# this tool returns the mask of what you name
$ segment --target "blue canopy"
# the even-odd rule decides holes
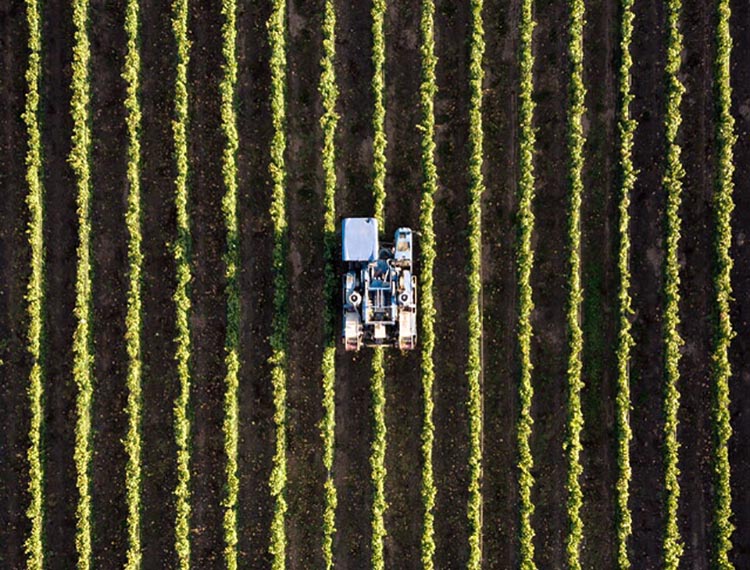
[[[366,262],[377,260],[379,252],[378,223],[375,218],[345,218],[342,222],[342,257],[343,261]]]

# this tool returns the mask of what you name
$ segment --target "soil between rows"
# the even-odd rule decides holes
[[[127,396],[126,382],[127,358],[124,342],[128,279],[127,244],[128,236],[124,220],[128,190],[126,174],[127,148],[124,105],[125,85],[121,75],[126,45],[124,29],[125,1],[92,3],[90,13],[92,29],[106,31],[91,35],[91,50],[92,168],[92,229],[94,345],[94,395],[92,403],[93,450],[92,473],[93,529],[93,564],[123,566],[127,547],[126,525],[111,522],[127,520],[124,473],[126,458],[122,442],[126,433],[127,418],[124,412]]]
[[[25,81],[24,76],[27,63],[25,12],[23,1],[7,2],[0,10],[0,73],[3,78],[0,89],[0,186],[4,194],[0,204],[0,370],[3,380],[0,384],[0,491],[0,544],[5,545],[0,551],[0,567],[22,567],[24,560],[23,544],[29,528],[25,514],[28,503],[26,453],[28,445],[29,413],[26,392],[30,364],[26,348],[27,315],[25,298],[30,258],[30,249],[25,232],[29,217],[26,204],[25,157],[27,149],[25,129],[21,116],[24,106]]]
[[[734,44],[732,59],[733,115],[736,121],[736,133],[738,137],[735,149],[735,187],[734,196],[736,208],[733,217],[733,237],[731,254],[734,260],[732,283],[735,298],[731,316],[736,335],[733,339],[730,354],[733,374],[730,384],[733,435],[730,441],[730,454],[735,532],[733,536],[734,547],[731,557],[737,568],[750,567],[750,493],[746,482],[750,480],[750,456],[747,452],[747,443],[750,438],[750,353],[750,267],[750,69],[747,64],[750,59],[750,4],[739,0],[731,3],[732,14],[731,27]]]

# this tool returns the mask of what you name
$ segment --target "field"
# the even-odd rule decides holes
[[[126,568],[556,569],[750,569],[750,66],[750,4],[741,0],[371,0],[270,0],[266,2],[175,0],[6,0],[0,7],[0,535],[1,568]],[[352,216],[375,216],[389,235],[400,225],[418,230],[419,342],[416,351],[370,350],[345,354],[340,338],[339,221]]]

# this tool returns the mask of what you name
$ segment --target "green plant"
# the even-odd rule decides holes
[[[433,298],[434,278],[433,274],[435,261],[434,199],[438,186],[438,177],[435,162],[435,132],[434,99],[436,92],[436,64],[434,32],[434,16],[435,8],[433,0],[423,0],[420,25],[422,38],[421,49],[422,74],[420,90],[421,119],[419,126],[421,133],[421,154],[423,186],[420,208],[421,283],[420,296],[420,310],[422,317],[421,339],[422,343],[421,365],[423,396],[423,420],[421,440],[422,462],[422,482],[421,493],[424,511],[421,545],[422,566],[426,570],[432,570],[434,566],[435,543],[434,538],[434,510],[437,491],[435,486],[432,460],[435,434],[433,390],[435,376],[433,356],[435,341],[434,321],[436,312]]]
[[[632,531],[632,518],[629,505],[629,493],[631,477],[630,446],[632,435],[630,424],[630,354],[634,343],[631,333],[632,300],[630,294],[630,199],[637,176],[632,157],[633,142],[637,123],[631,118],[630,105],[633,99],[631,88],[631,75],[632,59],[630,48],[632,38],[634,14],[633,10],[634,0],[621,0],[620,56],[619,81],[619,166],[621,179],[619,193],[618,216],[618,333],[616,356],[617,362],[617,384],[615,408],[616,420],[618,474],[615,491],[616,503],[617,563],[619,570],[627,570],[631,567],[628,552],[628,541]]]
[[[141,563],[140,511],[141,505],[141,332],[142,327],[141,312],[141,281],[143,257],[141,242],[140,143],[141,113],[139,95],[140,85],[139,24],[139,4],[137,0],[129,0],[126,7],[125,28],[127,39],[127,49],[123,73],[126,84],[125,110],[128,139],[128,155],[127,174],[128,186],[127,209],[125,218],[128,234],[129,286],[127,296],[127,305],[125,341],[128,358],[127,382],[128,395],[126,410],[128,418],[128,428],[124,444],[127,459],[125,473],[128,544],[126,570],[139,570]]]
[[[535,104],[533,98],[533,71],[534,59],[532,47],[535,22],[533,18],[533,0],[523,0],[521,8],[520,39],[520,102],[519,111],[520,133],[520,178],[518,188],[518,236],[516,256],[519,302],[519,314],[518,337],[520,360],[519,400],[520,410],[517,422],[518,478],[520,505],[519,544],[519,565],[522,570],[535,570],[532,518],[534,510],[531,494],[534,483],[532,472],[533,462],[530,446],[530,438],[533,426],[532,409],[533,393],[531,351],[532,328],[531,315],[534,307],[530,279],[534,261],[534,255],[531,242],[534,226],[533,202],[535,181],[534,172],[534,159],[536,140],[533,122]]]
[[[91,417],[91,404],[93,393],[92,318],[92,295],[91,290],[92,276],[90,235],[91,231],[90,212],[91,192],[90,169],[90,153],[89,64],[90,52],[88,36],[88,0],[73,0],[74,37],[71,88],[71,114],[73,121],[72,148],[68,159],[74,173],[76,184],[76,200],[78,219],[77,268],[75,290],[76,294],[74,311],[76,323],[73,339],[73,377],[77,388],[74,462],[76,467],[76,483],[78,494],[76,513],[76,548],[78,556],[77,565],[78,570],[89,570],[91,559],[91,511],[90,468],[92,452]]]
[[[176,315],[176,355],[179,390],[174,407],[175,440],[177,448],[177,483],[175,491],[176,501],[175,544],[180,570],[187,570],[190,566],[190,472],[189,468],[191,423],[189,414],[191,374],[190,369],[190,358],[191,346],[189,320],[191,305],[190,287],[191,275],[191,236],[188,209],[189,194],[188,181],[188,157],[187,144],[188,110],[187,70],[189,62],[190,43],[188,39],[188,0],[174,0],[172,22],[177,50],[175,89],[175,117],[173,121],[173,132],[177,173],[175,184],[175,203],[177,218],[177,233],[174,245],[177,281],[174,296]]]
[[[326,470],[324,515],[323,520],[323,554],[327,570],[333,569],[333,542],[335,531],[335,514],[337,503],[337,493],[332,473],[334,461],[335,436],[335,314],[332,305],[337,283],[335,274],[336,226],[335,196],[336,192],[336,160],[335,137],[338,121],[336,106],[338,94],[335,72],[335,48],[336,14],[333,0],[326,0],[322,26],[323,38],[323,51],[319,90],[324,111],[319,121],[323,132],[322,164],[324,175],[324,304],[323,311],[325,343],[322,361],[323,415],[320,427],[323,444],[323,462]]]
[[[44,250],[44,188],[42,182],[42,154],[41,131],[39,115],[41,64],[41,29],[40,8],[37,0],[26,0],[26,21],[28,28],[28,44],[29,58],[25,76],[27,87],[23,117],[27,134],[26,179],[28,190],[26,201],[29,211],[28,238],[31,249],[31,269],[26,296],[29,325],[27,336],[28,351],[31,358],[31,367],[27,391],[30,411],[29,442],[27,457],[29,468],[29,479],[28,488],[30,500],[26,513],[30,523],[30,529],[25,544],[28,570],[42,570],[44,566],[44,495],[43,491],[44,469],[42,454],[42,437],[44,418],[43,404],[45,373],[45,339],[44,316],[45,309]]]
[[[238,421],[239,411],[238,396],[240,359],[239,355],[240,335],[240,297],[238,271],[240,263],[240,241],[238,229],[237,192],[237,170],[236,159],[239,143],[236,121],[235,100],[235,91],[237,79],[236,39],[236,0],[222,0],[222,13],[224,20],[222,27],[224,66],[224,76],[220,85],[221,99],[221,118],[222,130],[226,139],[223,154],[223,175],[225,190],[222,207],[226,233],[225,271],[227,304],[227,325],[225,341],[225,361],[226,369],[223,431],[224,437],[226,492],[223,502],[224,512],[224,552],[226,567],[230,570],[237,570],[237,507],[239,492],[238,463]]]
[[[384,516],[387,505],[384,488],[386,475],[385,460],[386,444],[384,356],[381,348],[376,348],[373,355],[371,383],[374,429],[371,458],[372,478],[374,487],[373,502],[371,547],[372,565],[374,570],[382,570],[385,565],[383,555],[385,531]],[[374,217],[378,220],[379,228],[384,229],[386,160],[385,103],[384,99],[385,85],[385,41],[384,24],[386,8],[386,0],[373,0],[371,13],[372,19],[373,49],[372,58],[374,69],[372,81],[372,90],[374,99],[373,122],[374,139],[373,146],[373,177]]]
[[[469,172],[468,263],[467,267],[468,283],[468,356],[466,372],[469,389],[468,405],[470,446],[469,465],[469,497],[467,509],[469,528],[469,568],[479,570],[482,558],[482,499],[481,486],[482,464],[482,437],[483,421],[482,417],[481,354],[482,336],[481,291],[481,199],[484,189],[482,170],[483,156],[482,97],[484,38],[482,15],[483,0],[471,0],[472,22],[471,26],[469,71],[470,91],[469,118],[469,143],[470,147]]]
[[[583,535],[583,522],[580,515],[583,499],[580,477],[583,471],[580,458],[582,448],[581,437],[584,421],[581,404],[583,335],[580,323],[582,298],[580,249],[581,245],[581,206],[583,190],[584,145],[585,141],[582,122],[585,112],[584,57],[583,38],[585,22],[585,6],[583,0],[569,0],[569,40],[568,53],[570,61],[570,76],[567,135],[569,155],[568,176],[570,187],[567,224],[568,258],[568,294],[566,312],[568,344],[567,381],[567,421],[564,447],[567,465],[567,511],[568,533],[566,539],[567,567],[572,570],[581,570],[580,551]]]
[[[663,549],[665,569],[677,570],[683,550],[677,518],[680,492],[679,481],[679,444],[677,435],[680,394],[678,389],[680,350],[683,341],[679,332],[679,315],[680,285],[678,252],[681,226],[680,209],[684,169],[681,163],[681,149],[677,141],[678,132],[682,120],[680,107],[684,89],[679,77],[683,44],[679,26],[682,4],[682,0],[668,0],[667,7],[668,42],[666,66],[667,98],[665,125],[667,147],[665,172],[663,178],[663,185],[667,193],[664,280],[665,307],[663,321],[663,330],[665,346],[664,429],[665,492],[665,525]]]
[[[715,258],[714,289],[715,334],[712,354],[714,395],[712,408],[714,436],[713,454],[714,494],[713,539],[712,559],[715,569],[728,570],[735,568],[728,555],[732,547],[731,538],[734,528],[732,517],[729,451],[728,445],[732,432],[730,420],[730,390],[729,385],[732,372],[728,354],[731,340],[735,336],[730,318],[730,304],[732,292],[731,277],[733,262],[730,252],[732,236],[731,218],[734,207],[733,194],[733,149],[736,138],[731,110],[731,62],[732,40],[729,23],[731,15],[729,0],[721,0],[718,4],[718,17],[716,33],[715,88],[717,99],[718,116],[716,137],[718,152],[716,186],[714,201],[715,234],[714,238]]]
[[[269,550],[273,558],[272,570],[282,570],[285,566],[286,542],[285,528],[286,500],[286,380],[287,358],[287,330],[288,326],[286,264],[288,229],[286,214],[286,170],[284,157],[286,145],[286,118],[285,105],[286,77],[285,0],[274,0],[270,17],[267,24],[271,54],[271,86],[270,97],[273,131],[269,169],[272,181],[272,197],[270,209],[274,241],[272,265],[274,278],[274,318],[271,339],[271,357],[274,410],[274,421],[276,429],[276,439],[270,483],[270,492],[275,504],[271,527],[271,540]]]
[[[386,474],[385,459],[386,449],[385,392],[384,356],[382,348],[376,348],[373,352],[371,385],[372,389],[373,423],[373,440],[371,448],[371,475],[374,488],[372,524],[372,568],[378,570],[382,570],[385,566],[383,552],[384,546],[383,542],[387,533],[384,524],[384,515],[387,505],[385,494],[385,484]]]

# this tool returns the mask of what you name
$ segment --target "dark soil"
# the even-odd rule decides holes
[[[746,62],[750,59],[750,4],[736,0],[732,5],[732,34],[735,42],[732,59],[733,112],[736,122],[737,143],[735,149],[735,209],[733,221],[734,235],[731,253],[735,261],[732,279],[735,300],[732,312],[732,323],[737,333],[730,352],[733,374],[731,382],[732,414],[732,425],[734,432],[730,445],[730,459],[732,466],[733,509],[736,528],[733,538],[734,548],[732,558],[737,568],[750,567],[750,494],[747,483],[750,479],[750,456],[747,451],[747,443],[750,439],[750,319],[750,221],[750,70]]]
[[[219,4],[208,2],[190,2],[188,15],[191,43],[190,65],[188,75],[189,111],[190,123],[188,127],[189,207],[192,241],[191,326],[191,447],[190,451],[191,489],[191,564],[203,568],[219,568],[223,562],[223,509],[220,502],[224,497],[224,442],[222,429],[225,376],[224,353],[226,328],[225,267],[222,256],[227,247],[222,208],[224,185],[222,174],[222,154],[225,142],[220,126],[220,104],[219,83],[222,77],[221,32],[222,19]]]
[[[531,448],[535,464],[533,473],[536,481],[532,497],[536,507],[534,518],[535,538],[535,561],[542,567],[553,567],[564,559],[564,538],[566,526],[565,501],[565,458],[563,453],[566,413],[566,392],[565,374],[567,367],[565,309],[567,294],[567,232],[566,215],[568,200],[566,133],[566,112],[569,69],[567,55],[568,36],[562,23],[567,21],[568,16],[565,2],[547,2],[537,5],[536,17],[538,25],[534,38],[535,68],[535,124],[537,128],[536,197],[533,206],[537,223],[533,241],[535,258],[531,281],[534,294],[535,311],[532,317],[534,336],[532,344],[534,399],[532,412],[535,424],[531,440]]]
[[[126,433],[127,415],[117,412],[124,410],[127,396],[126,387],[127,357],[124,343],[127,281],[127,232],[124,220],[127,196],[125,111],[122,102],[125,92],[125,85],[121,75],[126,45],[124,26],[125,1],[95,2],[91,6],[92,29],[106,31],[91,36],[92,168],[92,227],[94,344],[95,348],[94,377],[94,396],[92,404],[93,448],[92,476],[93,526],[93,563],[97,565],[110,564],[121,567],[124,563],[127,541],[125,524],[112,524],[112,520],[125,521],[127,517],[124,472],[126,458],[122,442]]]
[[[435,442],[434,466],[435,484],[438,490],[435,509],[435,565],[440,568],[457,568],[465,566],[468,560],[468,542],[469,528],[467,514],[468,490],[468,389],[465,367],[468,335],[466,313],[468,307],[466,274],[468,203],[468,105],[469,93],[468,66],[469,42],[454,40],[468,37],[470,21],[469,4],[441,1],[436,2],[435,29],[438,92],[435,99],[436,159],[439,178],[439,188],[435,200],[436,265],[434,279],[434,297],[437,316],[435,324],[436,345],[434,354],[435,372],[434,402]]]
[[[421,169],[416,167],[421,161],[421,132],[416,127],[421,117],[419,99],[420,74],[415,71],[420,68],[421,60],[419,49],[421,36],[419,32],[420,11],[418,3],[398,3],[390,2],[385,20],[386,38],[386,108],[387,164],[384,236],[391,237],[398,227],[413,227],[419,218],[422,176]],[[385,541],[386,567],[420,568],[420,550],[423,518],[414,514],[423,512],[421,496],[421,438],[423,397],[421,387],[420,351],[407,352],[394,351],[386,356],[386,421],[388,433],[386,456],[387,477],[385,491],[389,506],[385,514],[385,525],[388,534]]]
[[[173,434],[173,403],[177,393],[177,379],[174,361],[175,313],[172,297],[175,287],[175,269],[170,247],[176,233],[175,215],[173,206],[175,167],[172,155],[172,134],[174,67],[175,50],[170,22],[171,6],[167,0],[148,0],[142,4],[141,51],[143,73],[141,82],[142,120],[142,227],[144,260],[142,293],[143,311],[142,351],[143,355],[142,404],[143,463],[142,472],[142,529],[143,563],[145,568],[158,568],[175,563],[174,532],[175,509],[173,493],[176,477],[176,447]]]
[[[237,11],[238,34],[237,46],[238,64],[237,106],[240,143],[237,162],[239,179],[238,198],[241,243],[240,290],[247,293],[241,294],[240,353],[241,361],[239,403],[240,407],[239,467],[240,491],[238,510],[239,565],[253,568],[270,566],[269,546],[269,529],[273,505],[268,486],[274,439],[272,391],[268,361],[270,350],[267,340],[270,336],[273,312],[271,261],[273,242],[271,224],[268,214],[271,190],[268,173],[269,147],[272,131],[268,101],[269,91],[268,47],[266,25],[270,10],[270,3],[254,3]]]
[[[518,379],[517,352],[517,284],[514,258],[516,229],[514,224],[518,176],[518,97],[519,83],[517,67],[519,44],[518,24],[520,17],[520,2],[493,1],[486,4],[484,18],[487,41],[485,60],[484,131],[486,189],[483,204],[483,231],[484,391],[484,553],[486,568],[513,568],[517,566],[516,555],[518,515],[515,426],[518,413],[517,383]]]
[[[585,421],[582,437],[583,452],[581,460],[584,470],[581,482],[585,504],[581,514],[585,530],[582,563],[586,568],[606,568],[615,566],[614,490],[617,474],[615,449],[614,412],[615,383],[617,374],[615,353],[617,332],[617,223],[616,211],[619,194],[616,190],[620,182],[617,170],[619,157],[616,148],[617,65],[619,60],[617,6],[613,3],[600,0],[587,4],[587,24],[584,37],[585,72],[584,79],[587,89],[587,113],[583,121],[586,135],[584,174],[585,190],[582,207],[582,278],[584,286],[584,301],[582,307],[582,323],[584,336],[583,371],[584,388],[582,402]]]
[[[27,324],[25,296],[29,270],[30,250],[25,233],[28,217],[25,201],[26,190],[24,161],[27,148],[25,143],[25,128],[20,116],[23,109],[25,88],[24,74],[27,61],[25,45],[26,26],[21,24],[25,16],[24,3],[16,1],[7,3],[0,10],[0,76],[4,78],[0,90],[0,185],[4,194],[0,204],[0,373],[3,378],[0,387],[0,491],[0,541],[4,546],[0,552],[0,566],[11,568],[23,566],[24,554],[22,546],[29,527],[25,514],[29,499],[26,490],[26,480],[29,415],[26,394],[29,366],[26,350],[26,336]]]
[[[367,350],[355,356],[346,353],[339,347],[336,360],[336,451],[334,469],[335,484],[338,492],[337,531],[334,542],[335,561],[341,568],[364,568],[369,566],[371,554],[370,544],[371,534],[372,490],[369,459],[372,436],[372,418],[370,402],[371,355]],[[371,63],[371,47],[372,43],[370,5],[361,2],[358,6],[342,1],[336,3],[337,23],[336,70],[340,93],[338,109],[340,118],[336,140],[338,189],[336,199],[336,209],[342,217],[371,216],[373,212],[372,181],[372,117],[373,99],[370,89],[373,67]]]
[[[648,0],[639,0],[634,7],[640,18],[636,20],[633,41],[633,91],[635,99],[631,109],[638,126],[635,138],[634,161],[640,172],[631,203],[632,277],[632,293],[634,310],[633,335],[635,343],[632,353],[631,367],[632,425],[633,430],[631,504],[633,518],[632,557],[644,568],[655,568],[660,565],[663,528],[661,484],[655,483],[663,480],[662,396],[663,392],[662,289],[664,224],[662,215],[665,199],[661,183],[663,165],[660,159],[665,149],[663,126],[665,100],[662,86],[666,38],[664,9],[662,3]]]
[[[288,560],[291,568],[318,568],[323,566],[321,533],[324,502],[323,484],[325,479],[319,423],[322,417],[321,363],[324,343],[322,313],[324,304],[323,257],[323,184],[320,167],[322,138],[319,120],[321,109],[318,87],[322,47],[321,16],[325,5],[319,0],[297,0],[289,3],[288,66],[288,147],[287,157],[288,179],[287,191],[290,244],[288,271],[289,293],[289,366],[287,379],[288,471]]]
[[[48,300],[46,314],[46,355],[45,401],[45,516],[44,527],[46,563],[55,566],[75,559],[75,508],[78,495],[75,484],[75,466],[73,461],[76,389],[72,377],[72,339],[75,323],[73,312],[75,294],[77,227],[74,178],[68,163],[72,125],[70,114],[70,66],[73,35],[70,3],[53,0],[42,6],[42,34],[45,39],[42,60],[43,73],[41,94],[42,130],[46,215],[44,233],[46,249],[46,296]]]
[[[713,223],[711,203],[715,188],[714,159],[715,107],[713,103],[713,77],[715,13],[698,0],[688,0],[684,5],[684,28],[686,53],[683,66],[686,94],[683,105],[683,152],[686,175],[684,180],[682,250],[682,332],[685,343],[681,365],[680,389],[682,396],[678,436],[682,444],[680,452],[681,487],[680,528],[685,547],[683,566],[691,568],[710,568],[710,535],[712,515],[711,426],[711,392],[710,384],[711,362],[710,357],[714,326],[712,297],[713,287]]]

